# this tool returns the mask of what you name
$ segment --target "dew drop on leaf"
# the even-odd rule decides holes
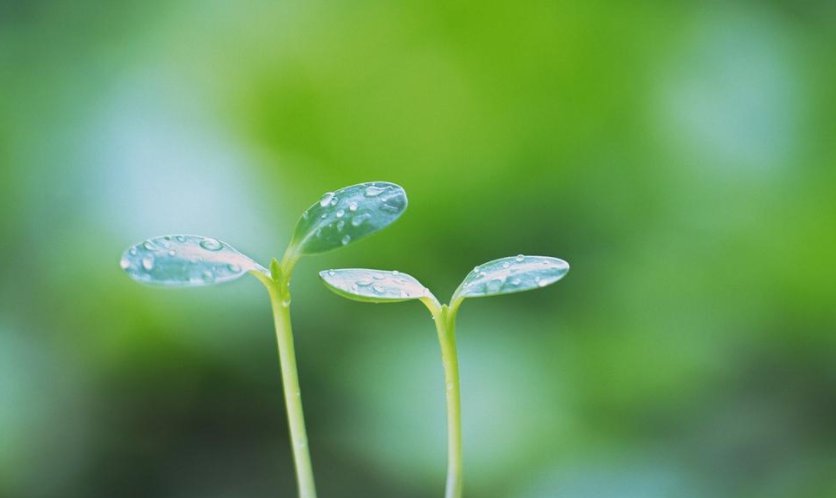
[[[372,186],[368,186],[365,190],[365,196],[368,197],[374,197],[378,196],[386,190],[377,186],[371,185]]]
[[[334,196],[334,192],[326,192],[322,197],[319,202],[320,206],[323,207],[327,207],[330,203]]]
[[[223,244],[219,241],[215,239],[211,238],[206,238],[199,242],[200,246],[207,250],[212,251],[218,251],[223,248]]]

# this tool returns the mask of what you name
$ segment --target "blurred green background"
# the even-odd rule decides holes
[[[420,304],[362,305],[335,297],[318,282],[316,271],[330,267],[375,267],[410,272],[444,298],[476,263],[519,253],[561,256],[573,265],[567,279],[543,291],[467,302],[458,320],[464,405],[467,498],[836,498],[836,3],[824,0],[744,2],[628,2],[537,0],[510,2],[93,1],[1,0],[0,5],[0,377],[0,496],[11,498],[185,497],[222,498],[293,496],[295,492],[268,299],[256,280],[180,292],[141,287],[119,272],[121,250],[149,236],[182,232],[216,236],[265,263],[283,249],[298,215],[325,191],[368,180],[392,180],[408,189],[411,207],[392,228],[343,250],[303,260],[295,276],[293,309],[304,399],[320,493],[324,497],[441,497],[445,468],[443,377],[433,324]]]

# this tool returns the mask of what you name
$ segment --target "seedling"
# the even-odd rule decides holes
[[[569,271],[569,265],[563,260],[551,257],[519,255],[490,261],[473,269],[454,292],[449,305],[440,303],[432,293],[412,276],[400,272],[368,269],[345,269],[322,271],[320,275],[327,287],[339,295],[357,301],[375,303],[388,303],[412,300],[419,300],[428,308],[434,320],[441,349],[442,360],[445,374],[448,430],[448,470],[445,498],[460,498],[462,493],[462,444],[460,388],[455,331],[456,314],[464,299],[514,293],[545,287],[558,281]]]
[[[400,186],[385,182],[370,182],[347,187],[324,194],[320,200],[305,211],[297,223],[291,240],[281,260],[273,259],[268,270],[226,243],[213,238],[191,235],[170,235],[151,238],[130,248],[123,254],[120,264],[130,277],[142,283],[170,287],[198,287],[235,280],[246,274],[256,277],[267,289],[272,305],[286,408],[299,493],[300,498],[315,498],[316,494],[303,413],[289,310],[291,300],[290,283],[294,267],[302,256],[329,251],[349,244],[386,227],[398,219],[407,207],[407,196]]]

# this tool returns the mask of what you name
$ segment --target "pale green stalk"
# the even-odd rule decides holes
[[[453,308],[439,304],[436,299],[421,299],[432,313],[437,330],[445,376],[448,437],[448,467],[445,494],[445,498],[461,498],[463,486],[463,466],[461,408],[460,382],[455,331],[455,318],[457,307]]]
[[[290,305],[291,297],[289,287],[289,280],[296,259],[287,253],[280,266],[275,261],[271,267],[272,279],[260,273],[253,272],[269,291],[274,319],[284,396],[299,494],[299,498],[317,498],[303,411],[290,316]]]

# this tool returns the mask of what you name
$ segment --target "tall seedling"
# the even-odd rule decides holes
[[[151,238],[128,249],[121,258],[120,266],[130,277],[142,283],[170,287],[196,287],[216,284],[237,279],[246,274],[254,276],[266,287],[271,301],[277,339],[284,394],[300,498],[315,498],[316,494],[303,413],[289,310],[291,300],[290,283],[294,266],[303,255],[315,254],[342,247],[384,228],[397,220],[407,207],[407,196],[400,186],[385,182],[370,182],[347,187],[324,194],[320,200],[305,211],[296,226],[292,238],[281,260],[273,259],[268,270],[226,243],[213,238],[191,235],[169,235]]]

